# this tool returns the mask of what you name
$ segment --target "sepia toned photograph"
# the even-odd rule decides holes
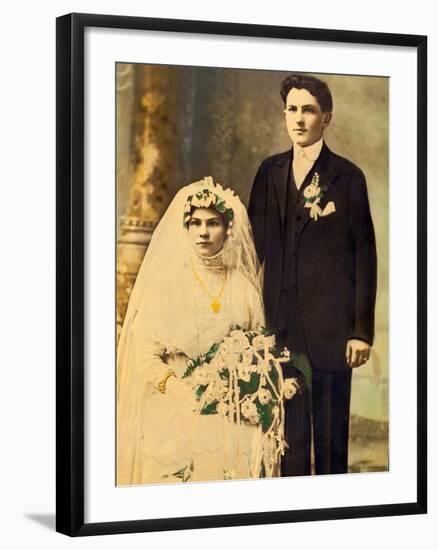
[[[116,486],[236,480],[389,471],[389,81],[388,77],[162,65],[117,63],[115,84],[116,114],[116,313]]]

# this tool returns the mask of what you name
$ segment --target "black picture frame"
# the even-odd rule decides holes
[[[233,526],[416,514],[426,513],[427,509],[427,356],[427,315],[427,249],[426,245],[427,209],[426,169],[427,159],[427,37],[423,36],[212,22],[85,14],[68,14],[57,19],[57,102],[56,106],[57,124],[57,332],[56,412],[57,416],[56,530],[70,536],[78,536]],[[415,49],[417,56],[417,271],[418,278],[417,299],[417,404],[418,420],[417,443],[417,501],[408,503],[221,515],[91,523],[84,523],[84,330],[84,200],[84,29],[93,27],[236,36],[390,46],[402,46]]]

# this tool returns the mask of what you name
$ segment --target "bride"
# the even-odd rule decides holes
[[[251,331],[265,324],[258,271],[258,265],[247,213],[239,198],[229,189],[225,190],[209,177],[180,189],[155,230],[138,275],[130,300],[118,349],[117,396],[117,485],[250,478],[278,474],[277,464],[272,465],[274,455],[278,458],[278,449],[272,449],[270,470],[260,457],[261,427],[248,423],[229,423],[219,414],[200,415],[191,379],[186,377],[187,361],[206,353],[212,345],[227,337],[233,324]]]

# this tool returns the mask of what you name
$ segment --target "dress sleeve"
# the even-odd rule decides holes
[[[135,344],[135,356],[134,360],[139,375],[146,382],[151,383],[156,389],[170,369],[169,365],[163,360],[166,349],[164,345],[152,339],[137,337],[137,341]]]

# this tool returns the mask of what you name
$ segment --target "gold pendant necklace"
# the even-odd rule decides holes
[[[216,315],[220,311],[221,307],[220,299],[223,293],[225,285],[226,280],[226,276],[224,276],[223,283],[219,292],[217,296],[213,296],[209,291],[204,283],[195,269],[192,260],[192,270],[195,277],[201,286],[212,301],[210,305],[213,311]]]

